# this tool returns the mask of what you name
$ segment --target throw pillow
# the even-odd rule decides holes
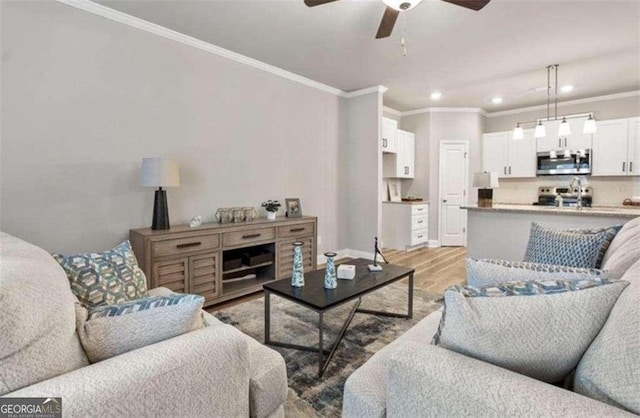
[[[494,286],[511,282],[522,282],[538,280],[552,280],[556,279],[571,280],[575,280],[601,277],[606,272],[596,269],[581,268],[526,262],[513,262],[504,260],[492,259],[484,259],[480,260],[472,258],[467,258],[467,285],[473,287],[479,287]]]
[[[611,312],[606,323],[596,338],[584,354],[577,368],[574,381],[574,390],[578,393],[640,414],[640,258],[624,274],[623,279],[630,282],[629,287],[621,294]]]
[[[524,259],[523,261],[537,263],[586,268],[596,268],[601,257],[601,250],[607,243],[610,236],[610,230],[604,230],[594,233],[577,232],[573,230],[562,230],[544,227],[536,223],[532,223],[530,235]]]
[[[73,293],[84,306],[91,307],[116,304],[141,298],[147,296],[146,278],[139,266],[128,240],[110,250],[102,253],[84,253],[67,256],[56,254],[52,255],[64,269],[70,282]]]
[[[480,289],[458,286],[450,287],[444,294],[445,306],[438,331],[434,337],[433,343],[456,352],[550,383],[558,382],[565,378],[578,363],[582,355],[603,326],[617,298],[628,283],[600,278],[581,280],[556,280],[513,283]]]
[[[199,295],[181,294],[174,293],[169,295],[144,298],[119,304],[95,307],[87,309],[80,304],[76,304],[77,316],[77,328],[81,342],[89,360],[93,363],[139,348],[165,340],[203,327],[201,312],[205,297]]]
[[[592,229],[566,229],[562,231],[571,232],[585,234],[598,234],[606,231],[606,238],[602,246],[599,251],[597,260],[595,268],[601,268],[607,252],[612,242],[617,235],[619,233],[623,226],[622,224],[618,225],[607,227]]]

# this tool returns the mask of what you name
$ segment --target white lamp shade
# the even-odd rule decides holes
[[[583,133],[586,134],[592,134],[597,133],[597,128],[596,121],[590,115],[589,119],[586,120],[584,124]]]
[[[544,125],[540,122],[536,125],[534,136],[537,139],[545,138],[546,136],[546,130]]]
[[[418,5],[418,4],[422,2],[422,0],[383,0],[383,3],[388,6],[396,10],[401,11],[406,11],[411,9]],[[405,9],[401,8],[401,5],[404,5]]]
[[[491,188],[491,189],[499,187],[498,173],[494,172],[483,172],[479,173],[474,173],[473,180],[473,187],[480,188]]]
[[[562,119],[564,120],[560,123],[558,131],[558,136],[562,137],[571,135],[571,133],[570,124],[567,122],[565,118]]]
[[[524,139],[524,133],[523,128],[518,125],[515,129],[514,127],[513,135],[512,139],[515,140],[520,140]]]
[[[172,160],[168,158],[143,158],[142,163],[141,181],[140,184],[146,187],[177,187],[180,185],[180,181],[178,165]]]

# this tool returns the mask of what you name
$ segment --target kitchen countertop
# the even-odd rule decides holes
[[[632,218],[640,216],[640,207],[624,206],[597,206],[589,208],[585,207],[580,209],[573,207],[565,207],[561,208],[550,206],[543,206],[519,204],[494,204],[492,208],[482,208],[475,206],[462,206],[461,208],[473,211],[492,212],[506,212],[529,213],[542,214],[565,215],[597,216],[600,217],[627,217]]]
[[[398,202],[392,201],[384,201],[381,203],[388,204],[396,204],[415,205],[428,204],[428,201],[424,200],[422,201],[402,201]]]

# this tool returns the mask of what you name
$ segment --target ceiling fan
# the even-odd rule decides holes
[[[376,35],[376,39],[385,38],[390,36],[392,32],[397,19],[400,13],[411,9],[418,5],[423,0],[382,0],[387,7],[382,18],[378,31]],[[470,9],[476,11],[478,11],[488,4],[491,0],[441,0],[443,1]],[[308,7],[312,7],[336,1],[338,0],[303,0]]]

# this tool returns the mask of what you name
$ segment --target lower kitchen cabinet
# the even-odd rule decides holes
[[[382,207],[382,245],[386,248],[402,250],[408,250],[418,246],[423,246],[428,243],[428,204],[424,203],[418,204],[405,203],[383,202]]]

